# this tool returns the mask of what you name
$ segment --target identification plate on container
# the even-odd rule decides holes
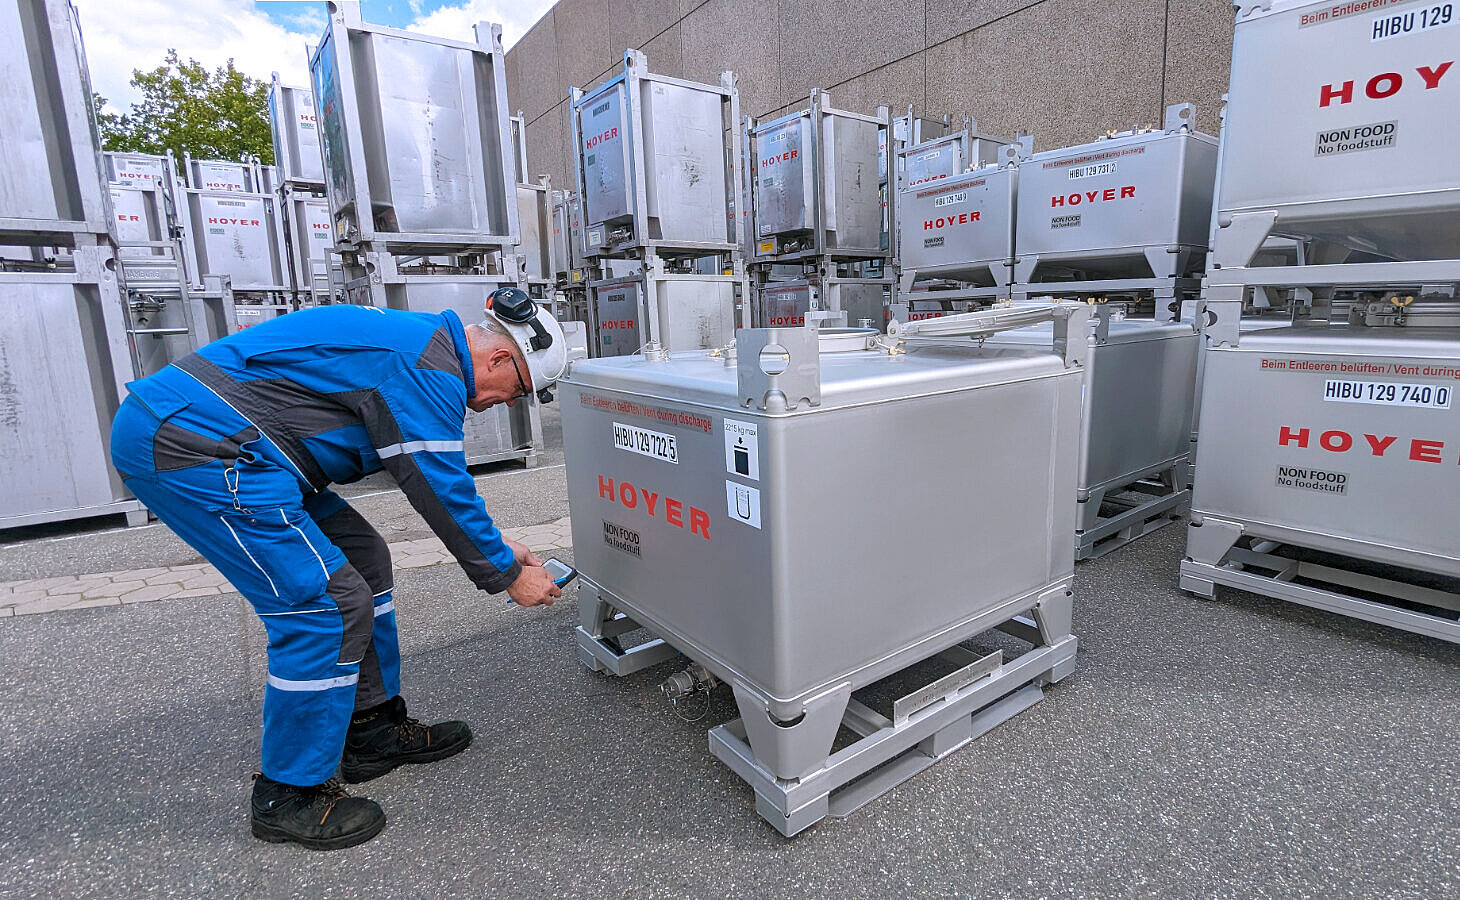
[[[1449,409],[1453,390],[1449,385],[1415,384],[1330,379],[1325,382],[1324,400],[1330,402],[1342,402],[1402,406],[1435,409]]]
[[[678,464],[677,443],[675,436],[613,422],[613,447],[674,464]]]
[[[964,202],[968,199],[968,195],[966,191],[961,191],[935,198],[934,203],[935,208],[939,208]]]

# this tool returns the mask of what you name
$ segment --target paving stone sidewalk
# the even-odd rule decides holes
[[[0,618],[56,611],[215,595],[235,590],[216,568],[207,564],[187,564],[174,566],[25,580],[0,583]],[[538,552],[570,548],[572,540],[569,517],[531,526],[501,529],[504,536],[525,544]],[[454,562],[453,558],[438,539],[433,538],[396,542],[389,545],[395,568],[419,568]]]

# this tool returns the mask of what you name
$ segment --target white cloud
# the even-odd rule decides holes
[[[316,43],[322,31],[291,30],[274,23],[245,0],[191,0],[185,4],[162,0],[76,0],[94,89],[109,99],[110,107],[122,111],[139,97],[129,84],[133,69],[149,70],[162,64],[167,49],[175,48],[183,59],[193,58],[211,68],[225,64],[232,57],[238,69],[248,75],[267,81],[275,70],[287,84],[308,85],[306,45]]]
[[[471,40],[473,26],[481,21],[502,23],[504,47],[509,49],[552,7],[554,0],[466,0],[466,2],[445,5],[416,19],[407,29],[421,33],[464,40]],[[411,8],[416,12],[416,3]]]
[[[194,58],[210,68],[221,66],[231,57],[241,72],[266,82],[275,70],[287,84],[303,86],[309,83],[305,45],[317,43],[325,23],[323,14],[302,13],[290,19],[290,28],[273,22],[248,0],[190,0],[186,3],[162,0],[73,0],[79,11],[93,87],[109,100],[109,108],[122,112],[140,96],[129,85],[133,69],[151,70],[162,63],[167,50],[174,47],[183,59]],[[409,30],[470,41],[473,25],[482,20],[503,23],[505,45],[511,47],[552,5],[553,0],[465,0],[416,17]]]

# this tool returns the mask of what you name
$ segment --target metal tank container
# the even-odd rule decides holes
[[[839,304],[836,311],[845,315],[834,315],[822,292],[822,282],[802,279],[788,282],[768,282],[761,286],[754,302],[753,323],[758,327],[773,327],[822,323],[883,328],[886,316],[884,305],[884,285],[860,283],[853,281],[833,285],[838,295]]]
[[[908,291],[918,279],[937,278],[965,283],[972,286],[1006,288],[1011,280],[1015,249],[1014,242],[1019,171],[1015,150],[1003,152],[1004,162],[913,185],[901,191],[896,206],[899,254],[903,277],[902,290]]]
[[[815,95],[808,109],[755,126],[750,136],[754,169],[752,200],[756,257],[767,257],[805,250],[816,253],[856,253],[874,256],[884,253],[882,201],[877,190],[879,134],[888,130],[885,109],[881,118],[859,115],[830,108],[823,95]]]
[[[580,190],[583,198],[586,246],[590,255],[635,245],[729,251],[737,244],[728,203],[738,191],[738,96],[733,75],[725,72],[719,85],[700,84],[650,73],[645,55],[631,49],[625,53],[624,71],[587,93],[574,93],[571,120]]]
[[[340,277],[338,260],[333,250],[334,244],[328,203],[324,198],[290,192],[287,196],[288,243],[290,247],[291,273],[294,290],[308,296],[313,303],[330,302]]]
[[[0,67],[0,122],[5,123],[0,147],[0,243],[71,246],[77,234],[105,234],[110,226],[88,74],[74,8],[62,0],[0,0]]]
[[[161,180],[168,192],[174,191],[174,174],[171,156],[110,151],[103,151],[103,159],[106,176],[110,183],[123,185],[139,183],[149,184]]]
[[[1460,514],[1460,399],[1460,328],[1377,328],[1295,325],[1242,334],[1239,346],[1209,347],[1205,352],[1195,490],[1181,587],[1210,597],[1223,584],[1460,643]]]
[[[1395,261],[1460,257],[1460,121],[1460,53],[1450,4],[1335,4],[1274,0],[1238,3],[1228,104],[1224,119],[1216,246],[1227,244],[1222,266],[1247,266],[1268,233],[1317,240]]]
[[[264,168],[257,161],[241,162],[226,160],[198,160],[185,153],[180,172],[187,188],[200,191],[244,193],[270,193],[274,186],[264,173]]]
[[[516,244],[518,228],[515,182],[500,26],[477,26],[475,42],[448,40],[366,23],[361,19],[358,3],[330,2],[328,29],[310,60],[314,100],[321,127],[326,187],[340,245],[368,244],[395,252]]]
[[[648,339],[647,334],[658,334],[659,345],[671,350],[711,349],[727,343],[735,328],[734,283],[716,275],[666,274],[660,271],[636,274],[594,282],[589,301],[592,346],[596,356],[619,356],[637,352]],[[645,297],[646,285],[654,292],[652,297]]]
[[[517,184],[516,191],[520,240],[517,249],[520,267],[524,278],[532,285],[545,285],[553,279],[553,265],[549,238],[552,227],[552,213],[549,182],[545,176],[539,184]]]
[[[1088,144],[1042,152],[1020,161],[1015,245],[1018,258],[1014,272],[1016,283],[1159,279],[1199,274],[1208,248],[1217,154],[1217,138],[1193,131],[1195,107],[1188,103],[1167,107],[1164,129],[1117,133]]]
[[[658,354],[575,362],[560,384],[576,565],[581,569],[579,657],[591,668],[623,675],[680,653],[732,686],[741,718],[711,730],[711,751],[755,788],[758,811],[785,834],[794,834],[828,814],[843,815],[1040,698],[1040,687],[1073,671],[1075,642],[1070,629],[1074,503],[1084,343],[1086,307],[977,316],[981,333],[1059,316],[1056,348],[982,348],[975,342],[907,346],[870,330],[744,329],[733,353]],[[934,657],[948,674],[884,707],[856,691]],[[960,647],[960,643],[1000,624],[1014,629],[1035,647],[1012,661]],[[877,490],[866,487],[867,459],[897,459],[916,446],[920,463]],[[629,649],[616,639],[642,625],[659,638]],[[833,753],[833,741],[843,724],[860,738]],[[894,759],[886,777],[857,778]]]
[[[187,190],[184,199],[185,245],[193,287],[202,288],[204,277],[225,276],[231,279],[233,291],[288,291],[291,285],[285,254],[285,243],[276,198],[271,195],[194,190]]]
[[[324,176],[317,117],[312,94],[308,88],[282,85],[278,73],[274,73],[268,96],[268,107],[276,164],[283,182],[323,185]]]
[[[110,250],[79,235],[70,271],[0,272],[0,334],[4,334],[4,353],[0,355],[0,420],[6,423],[0,434],[0,529],[102,515],[125,514],[132,525],[146,522],[146,510],[133,499],[110,464],[107,440],[112,419],[126,391],[124,386],[134,375],[123,308]]]
[[[1079,448],[1079,474],[1076,489],[1078,509],[1074,538],[1076,560],[1101,556],[1183,517],[1190,507],[1189,458],[1200,338],[1193,324],[1120,318],[1118,311],[1104,308],[1092,320]],[[1001,333],[985,339],[988,346],[1047,346],[1051,338],[1048,324]]]
[[[969,118],[964,120],[962,130],[908,145],[896,151],[899,176],[899,191],[955,176],[970,170],[998,163],[1001,148],[1012,144],[1009,139],[989,136],[981,133],[975,120]]]

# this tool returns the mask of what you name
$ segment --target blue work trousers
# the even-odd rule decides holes
[[[177,370],[167,370],[124,401],[112,425],[112,461],[133,493],[164,523],[215,566],[252,605],[268,632],[268,673],[263,706],[262,772],[274,781],[303,786],[320,784],[336,774],[352,712],[382,703],[399,693],[399,660],[390,557],[385,541],[357,512],[330,490],[309,491],[286,456],[266,436],[208,389]]]

